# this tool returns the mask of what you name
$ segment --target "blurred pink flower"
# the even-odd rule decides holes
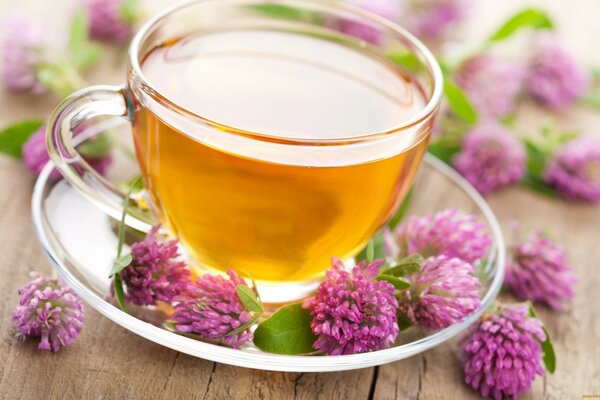
[[[446,34],[451,26],[464,19],[467,14],[472,2],[471,0],[419,0],[415,1],[407,1],[407,6],[403,9],[403,14],[400,18],[400,24],[407,27],[413,33],[418,37],[426,39],[440,39]]]
[[[526,155],[524,145],[502,126],[495,124],[483,124],[475,127],[464,137],[462,149],[454,158],[452,163],[458,172],[462,175],[481,193],[485,195],[497,189],[520,181],[525,173]]]
[[[367,11],[378,15],[392,21],[396,21],[400,13],[400,9],[399,2],[395,0],[348,0],[348,3],[354,5]]]
[[[517,98],[521,91],[525,74],[525,68],[518,62],[509,60],[490,54],[482,54],[468,59],[461,64],[455,73],[454,78],[457,84],[464,90],[478,112],[480,120],[495,119],[508,115],[515,109]]]
[[[417,253],[424,257],[443,255],[449,258],[456,257],[473,264],[486,256],[492,240],[485,225],[474,214],[463,215],[456,209],[446,209],[435,214],[421,217],[413,216],[398,226],[393,232],[386,230],[384,238],[385,252],[388,257],[408,256]]]
[[[550,161],[544,173],[544,178],[545,182],[554,187],[568,199],[573,200],[581,200],[591,202],[600,202],[600,140],[594,137],[584,136],[568,142],[557,150]]]
[[[37,94],[43,92],[45,89],[38,79],[38,69],[40,64],[48,61],[49,52],[47,36],[41,26],[36,24],[26,17],[20,15],[16,15],[5,19],[4,26],[6,33],[6,37],[2,47],[2,79],[7,89],[14,91],[30,91]]]
[[[50,161],[45,142],[46,124],[44,124],[37,132],[32,135],[24,145],[22,151],[23,160],[25,164],[36,176],[40,174],[45,165]],[[102,175],[106,175],[108,168],[111,164],[112,158],[110,154],[103,157],[95,158],[85,158],[89,165]],[[51,172],[50,179],[57,180],[61,178],[61,174],[55,169]]]
[[[397,21],[400,11],[400,3],[395,0],[347,0],[347,2],[364,10],[378,15],[392,21]],[[378,43],[380,38],[380,32],[372,26],[366,24],[357,20],[343,19],[339,21],[339,30],[351,36],[372,43]]]
[[[517,244],[513,252],[513,258],[507,265],[505,284],[516,296],[520,300],[528,300],[545,303],[554,309],[561,309],[565,301],[574,297],[573,285],[577,282],[577,278],[572,268],[567,262],[567,256],[563,249],[541,232],[537,230],[530,233],[522,242]]]
[[[534,47],[533,57],[530,62],[526,86],[530,95],[539,102],[553,109],[562,109],[576,101],[589,87],[591,83],[591,76],[560,43],[557,38],[549,34],[540,37]]]
[[[121,43],[127,41],[131,34],[132,28],[131,23],[126,20],[123,11],[123,0],[84,0],[89,22],[90,34],[92,38],[100,40],[112,41]]]

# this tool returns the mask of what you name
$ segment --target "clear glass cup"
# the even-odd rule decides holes
[[[137,155],[144,180],[148,202],[163,225],[180,240],[199,266],[220,271],[230,268],[256,280],[266,301],[285,301],[301,297],[310,291],[328,266],[330,256],[347,258],[356,254],[394,212],[409,188],[426,149],[440,101],[443,83],[440,68],[430,51],[412,35],[389,21],[345,4],[328,1],[282,0],[203,0],[180,4],[153,18],[137,34],[130,45],[127,84],[119,87],[95,86],[75,93],[60,104],[49,122],[47,145],[52,161],[71,184],[111,216],[120,217],[125,195],[95,172],[77,152],[72,144],[73,132],[79,125],[95,118],[120,117],[132,122]],[[375,59],[387,68],[398,68],[419,86],[424,99],[422,107],[403,122],[388,129],[344,136],[295,137],[251,130],[243,126],[229,126],[193,112],[162,93],[144,75],[143,60],[157,46],[192,35],[218,31],[243,32],[248,29],[290,34],[354,50]],[[233,182],[214,179],[216,168],[228,169],[233,164],[238,172]],[[138,216],[127,215],[126,223],[133,228],[148,231],[151,223]],[[219,163],[207,164],[214,156],[218,152]],[[343,72],[354,65],[333,66]],[[296,57],[311,57],[309,48]]]

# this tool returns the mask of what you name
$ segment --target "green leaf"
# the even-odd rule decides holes
[[[72,71],[69,68],[65,69],[62,65],[48,64],[38,66],[37,77],[41,84],[46,88],[57,94],[59,97],[65,97],[78,88],[80,83],[81,83],[80,78],[77,73]]]
[[[445,77],[449,76],[452,72],[453,68],[451,65],[444,60],[440,58],[438,58],[438,63],[440,66],[441,71],[444,76]]]
[[[242,303],[245,307],[247,311],[252,312],[263,312],[264,309],[255,292],[245,284],[238,284],[236,287],[236,291],[239,298]]]
[[[553,188],[549,186],[541,179],[528,174],[521,180],[521,185],[525,187],[535,191],[543,195],[555,198],[559,198],[561,197],[560,193]]]
[[[380,274],[396,277],[403,277],[414,273],[420,270],[421,267],[420,264],[414,263],[416,264],[405,264],[396,266],[382,270]]]
[[[141,175],[137,175],[127,181],[118,184],[118,188],[123,191],[126,192],[132,189],[133,187],[133,192],[137,192],[144,189],[144,185],[143,180]]]
[[[2,153],[17,158],[22,158],[22,149],[24,145],[31,136],[43,126],[45,120],[37,119],[35,120],[27,120],[18,122],[7,127],[0,131],[0,153]]]
[[[69,50],[73,53],[79,52],[83,48],[84,48],[88,40],[88,34],[89,30],[87,17],[84,8],[79,8],[75,13],[71,22],[69,33]]]
[[[546,160],[546,154],[534,143],[530,140],[524,140],[527,156],[527,169],[529,173],[532,177],[541,177],[545,168]]]
[[[112,277],[114,275],[116,281],[118,274],[118,272],[131,263],[131,258],[124,266],[123,264],[127,259],[127,255],[122,257],[122,250],[124,242],[126,229],[125,220],[128,213],[128,209],[131,195],[134,190],[135,182],[130,188],[124,200],[124,204],[121,218],[119,222],[118,231],[118,235],[117,254],[109,277]],[[115,272],[118,267],[123,266],[119,271]]]
[[[118,240],[117,257],[120,257],[122,249],[124,243],[125,231],[126,227],[125,224],[125,220],[128,213],[128,210],[132,193],[134,192],[137,185],[137,180],[131,186],[125,197],[124,201],[124,205],[121,219],[119,224],[118,233]],[[141,176],[136,179],[141,179]]]
[[[460,151],[461,147],[460,145],[450,144],[442,140],[430,143],[428,148],[428,152],[447,164],[451,166],[453,157]]]
[[[246,6],[249,8],[262,14],[275,18],[295,20],[299,20],[303,19],[303,11],[295,7],[280,4],[266,3],[264,4],[259,4]]]
[[[544,353],[543,361],[547,371],[551,374],[555,373],[556,365],[556,357],[553,345],[549,334],[546,328],[542,327],[545,334],[546,338],[545,340],[540,342],[542,350]],[[534,308],[530,303],[529,310],[529,315],[534,318],[538,318]]]
[[[556,371],[556,357],[551,339],[549,334],[546,328],[543,328],[544,332],[546,336],[546,341],[541,342],[541,346],[544,353],[543,361],[547,371],[552,374]]]
[[[125,228],[126,230],[125,222],[129,200],[129,197],[133,189],[130,189],[130,193],[129,191],[127,198],[125,200],[126,205],[125,205],[121,218],[119,222],[118,231],[117,257],[117,259],[121,256],[122,248],[124,243],[125,235]]]
[[[410,255],[400,259],[397,262],[398,265],[418,264],[422,264],[423,258],[420,254],[416,253],[411,255]]]
[[[399,224],[406,214],[411,203],[413,196],[413,191],[412,186],[402,201],[398,209],[389,221],[388,226],[392,229],[396,228],[398,224]]]
[[[121,279],[120,274],[121,273],[118,273],[114,275],[114,289],[118,304],[122,311],[127,312],[127,309],[125,301],[125,297]]]
[[[258,313],[253,316],[253,318],[246,323],[242,325],[236,329],[226,334],[228,335],[225,336],[230,336],[238,334],[244,331],[254,325],[258,320],[261,317],[262,313]]]
[[[396,290],[405,290],[409,288],[410,288],[411,284],[410,283],[391,275],[388,275],[380,273],[376,278],[379,281],[385,281],[393,285],[394,286]]]
[[[544,11],[537,9],[526,9],[519,12],[510,18],[488,39],[488,42],[497,42],[506,39],[522,29],[527,28],[538,30],[539,29],[552,29],[554,25],[551,19]]]
[[[78,72],[76,66],[69,62],[61,62],[53,64],[44,64],[39,66],[37,72],[37,78],[43,85],[43,86],[52,91],[61,97],[65,97],[75,91],[84,87],[86,83]]]
[[[132,24],[136,22],[138,18],[140,7],[139,0],[124,0],[122,4],[121,10],[121,16],[126,23]]]
[[[85,70],[92,66],[98,62],[102,56],[102,52],[101,48],[95,45],[90,43],[86,49],[82,50],[73,62],[75,66],[79,69]]]
[[[517,115],[514,113],[512,113],[500,118],[500,122],[504,125],[508,127],[509,127],[513,126],[517,119]]]
[[[484,284],[490,280],[490,274],[489,270],[490,264],[489,260],[486,258],[484,258],[479,260],[474,263],[475,271],[474,276],[482,283]]]
[[[90,140],[85,142],[78,147],[79,153],[84,156],[92,158],[101,158],[109,154],[113,147],[113,141],[108,134],[102,134]]]
[[[373,259],[384,258],[385,256],[384,242],[383,240],[384,238],[382,233],[378,233],[373,237],[369,243],[373,242]],[[368,259],[368,253],[367,255],[368,245],[355,257],[357,261],[358,260],[363,260]]]
[[[100,47],[92,43],[88,39],[89,31],[87,15],[81,7],[75,14],[71,22],[69,38],[69,53],[72,64],[78,69],[84,69],[92,65],[99,60],[102,54]]]
[[[374,259],[375,249],[374,240],[372,240],[374,239],[370,240],[367,246],[366,253],[366,259],[370,264]]]
[[[310,328],[312,318],[309,311],[302,308],[301,304],[292,304],[281,308],[259,325],[254,333],[254,344],[260,349],[270,353],[291,355],[300,354],[305,354],[314,352],[313,345],[316,339]]]
[[[557,140],[559,144],[559,146],[576,139],[580,136],[578,132],[572,131],[564,131],[557,135]]]
[[[111,277],[116,274],[120,273],[123,269],[130,265],[132,261],[132,256],[130,253],[123,255],[114,260],[113,265],[110,276]]]
[[[421,266],[422,258],[420,255],[413,255],[401,260],[395,266],[382,270],[380,274],[388,275],[396,277],[401,277],[412,274],[420,270]]]
[[[61,96],[66,96],[69,92],[65,89],[63,91],[62,84],[62,77],[59,69],[54,65],[46,64],[38,67],[37,74],[37,78],[44,87],[49,89],[57,93]]]
[[[407,315],[398,309],[397,312],[397,320],[400,332],[401,331],[405,330],[412,326],[412,324]]]
[[[478,119],[477,113],[471,102],[462,90],[447,77],[444,81],[444,94],[450,108],[455,115],[462,120],[470,124],[476,123]]]
[[[133,184],[126,196],[121,219],[119,223],[118,234],[117,256],[114,262],[112,271],[109,277],[113,277],[115,293],[120,307],[124,312],[127,312],[123,287],[120,271],[132,262],[131,254],[123,255],[122,257],[122,248],[124,243],[125,233],[125,221],[130,200],[130,198],[136,184]]]
[[[416,73],[423,69],[423,64],[415,54],[411,53],[391,53],[387,55],[388,59],[402,68],[411,72]]]
[[[582,99],[583,103],[586,105],[596,108],[600,108],[600,94],[596,93],[592,93],[585,95]]]
[[[176,322],[166,320],[168,321],[163,322],[163,326],[168,330],[175,332],[177,332],[176,326]]]

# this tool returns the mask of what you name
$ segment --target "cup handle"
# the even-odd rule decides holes
[[[82,194],[109,215],[116,219],[121,219],[126,195],[94,170],[76,150],[73,144],[73,132],[78,126],[94,117],[105,116],[121,117],[133,122],[133,104],[127,88],[116,86],[107,86],[103,85],[90,87],[74,93],[61,102],[50,117],[46,134],[46,144],[49,155],[56,167],[68,182]],[[127,215],[125,221],[128,226],[145,232],[151,229],[151,224],[132,215]]]

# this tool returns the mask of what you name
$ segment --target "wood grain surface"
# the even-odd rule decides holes
[[[305,374],[264,372],[212,363],[167,349],[144,339],[116,325],[87,306],[85,327],[79,338],[67,349],[57,354],[38,351],[35,341],[21,342],[15,339],[10,316],[18,300],[17,289],[28,280],[28,271],[37,270],[49,275],[50,267],[35,241],[29,210],[34,179],[19,161],[0,155],[0,398],[5,399],[312,399],[474,399],[479,397],[463,384],[463,376],[454,341],[406,360],[379,367],[340,373]],[[533,389],[524,399],[580,399],[583,395],[600,394],[600,303],[597,298],[600,287],[600,207],[571,204],[543,197],[516,187],[490,196],[489,201],[506,231],[510,220],[517,220],[525,227],[547,228],[568,250],[571,261],[580,276],[576,299],[565,312],[552,312],[542,308],[540,313],[554,339],[558,360],[557,373],[536,380]],[[460,34],[461,40],[454,45],[469,48],[514,10],[527,4],[544,5],[557,21],[562,37],[577,56],[590,64],[600,65],[600,53],[596,50],[600,39],[600,2],[589,0],[508,1],[478,0],[474,6],[473,15]],[[552,116],[532,105],[521,109],[517,130],[524,134],[534,131],[550,116],[561,127],[583,130],[600,136],[600,116],[598,112],[582,107]],[[23,118],[46,116],[58,100],[50,94],[39,97],[9,94],[0,90],[0,127]],[[15,12],[27,13],[58,30],[64,29],[64,13],[72,3],[67,1],[1,0],[0,19]],[[123,66],[116,67],[112,57],[107,57],[99,68],[85,78],[94,83],[119,83],[124,75]],[[157,7],[169,1],[154,1],[153,7]]]

